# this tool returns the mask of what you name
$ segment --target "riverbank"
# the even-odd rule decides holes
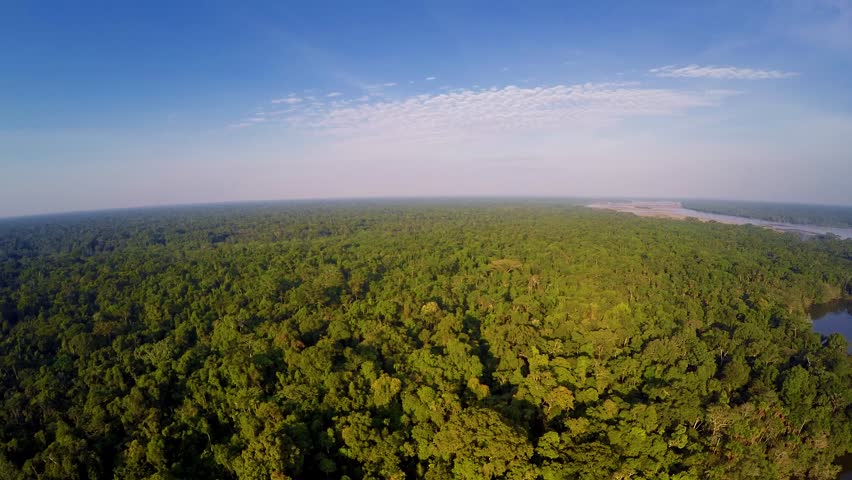
[[[811,236],[831,234],[844,239],[852,239],[852,228],[832,227],[813,225],[804,225],[774,222],[750,218],[710,213],[684,208],[680,201],[629,201],[627,202],[599,202],[585,205],[590,208],[612,210],[644,217],[664,218],[680,220],[691,218],[704,222],[715,222],[736,225],[754,225],[780,232],[794,233],[804,236]]]

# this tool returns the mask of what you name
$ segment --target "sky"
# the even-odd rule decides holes
[[[673,2],[426,1],[200,2],[38,2],[10,0],[0,4],[0,216],[172,204],[311,198],[485,196],[712,198],[852,205],[852,0]]]

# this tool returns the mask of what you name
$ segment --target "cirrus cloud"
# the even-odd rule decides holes
[[[276,104],[289,104],[291,105],[300,103],[304,100],[298,97],[285,97],[283,98],[279,98],[271,100],[271,103]]]
[[[305,111],[288,119],[289,126],[303,131],[360,140],[374,139],[384,142],[414,141],[440,142],[512,132],[547,131],[606,126],[625,118],[643,116],[676,115],[693,108],[716,105],[722,99],[738,92],[727,90],[713,90],[694,92],[641,87],[636,84],[588,84],[527,88],[510,85],[502,88],[480,89],[460,89],[438,94],[423,94],[395,100],[386,100],[362,104],[328,105]]]
[[[781,79],[798,75],[794,72],[787,72],[776,70],[766,70],[728,66],[701,66],[692,64],[685,66],[681,66],[669,65],[651,69],[650,72],[655,75],[660,77],[681,78],[702,78],[725,79],[757,80],[772,79]]]

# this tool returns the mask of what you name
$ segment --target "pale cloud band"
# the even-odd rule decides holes
[[[301,103],[302,99],[298,97],[288,97],[284,98],[273,99],[270,103],[277,104],[288,104],[292,105],[294,104]]]
[[[306,109],[284,120],[288,126],[310,133],[335,136],[357,140],[375,140],[383,142],[442,142],[478,138],[503,132],[546,131],[606,126],[627,117],[680,114],[692,108],[716,105],[722,99],[737,93],[729,90],[714,90],[695,92],[643,87],[631,83],[618,84],[557,85],[548,87],[524,88],[513,86],[484,90],[462,89],[440,94],[423,94],[400,99],[361,104],[348,102],[327,104],[323,107]]]
[[[650,72],[659,77],[684,78],[738,79],[743,80],[755,80],[778,79],[789,78],[798,74],[794,72],[787,72],[776,70],[765,70],[727,66],[701,66],[693,64],[692,65],[682,66],[669,65],[657,68],[651,69]]]

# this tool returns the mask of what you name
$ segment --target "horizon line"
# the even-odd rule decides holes
[[[168,204],[152,204],[133,206],[72,210],[0,216],[0,221],[34,219],[42,217],[64,216],[148,210],[221,206],[231,206],[282,203],[359,202],[389,201],[400,200],[406,201],[419,200],[511,200],[628,200],[657,201],[712,201],[806,206],[852,208],[852,204],[812,203],[807,202],[703,197],[690,197],[610,195],[581,196],[529,195],[425,195],[421,196],[372,196],[350,197],[320,197],[290,198],[192,202]]]

